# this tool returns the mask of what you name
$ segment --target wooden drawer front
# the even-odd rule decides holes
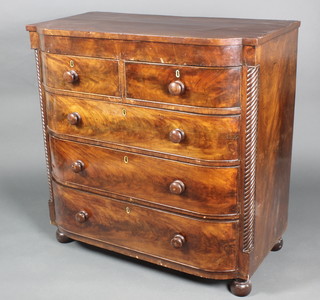
[[[229,271],[236,269],[236,259],[238,222],[220,222],[204,221],[165,212],[119,201],[96,195],[67,188],[54,184],[54,192],[56,216],[56,223],[65,230],[114,245],[120,246],[161,258],[210,271]],[[181,235],[184,239],[181,248],[172,247],[171,240],[177,235]],[[175,245],[179,245],[179,240]]]
[[[89,93],[102,94],[112,96],[120,96],[118,69],[118,62],[113,60],[100,59],[94,58],[88,58],[73,56],[50,54],[46,54],[42,53],[43,65],[44,84],[53,88]],[[75,71],[79,78],[74,80],[76,82],[68,82],[69,78],[65,72]]]
[[[130,61],[152,62],[166,64],[190,65],[205,66],[237,66],[241,65],[242,47],[240,46],[213,46],[191,45],[172,43],[161,43],[137,41],[128,41],[123,43],[122,48],[123,58]]]
[[[75,37],[69,36],[60,36],[40,35],[41,46],[41,50],[45,52],[60,54],[71,55],[89,56],[103,58],[119,59],[119,41],[115,40],[104,39],[84,38]]]
[[[179,44],[175,43],[169,43],[138,41],[132,41],[105,39],[84,38],[65,36],[60,36],[40,35],[42,51],[52,53],[72,55],[78,55],[105,58],[121,59],[133,61],[138,61],[184,65],[211,66],[237,66],[241,65],[242,45],[232,46],[211,46]]]
[[[60,181],[67,183],[74,183],[82,186],[86,186],[133,198],[195,213],[208,215],[227,214],[234,214],[238,212],[237,201],[237,190],[238,168],[234,167],[215,168],[199,166],[120,151],[74,142],[60,140],[55,138],[51,138],[52,162],[52,175]],[[79,169],[72,168],[73,164],[80,160],[82,164]]]
[[[216,107],[221,108],[236,107],[240,107],[240,67],[230,68],[206,68],[178,66],[132,63],[126,63],[126,97],[131,98],[187,105],[206,107]],[[178,80],[183,83],[185,90],[181,95],[172,95],[169,91],[169,84]]]
[[[233,160],[239,158],[239,116],[216,116],[200,115],[140,107],[130,105],[118,104],[108,102],[47,94],[48,124],[49,128],[57,133],[120,144],[160,152],[206,160]],[[180,143],[172,142],[169,133],[176,129],[183,130],[185,137]],[[81,121],[76,125],[69,125],[68,115],[75,112],[79,114]]]

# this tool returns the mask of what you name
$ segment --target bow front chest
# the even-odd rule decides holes
[[[295,88],[298,21],[251,20],[212,18],[194,18],[93,12],[27,26],[36,58],[50,195],[49,204],[51,223],[57,226],[57,239],[61,242],[77,240],[187,273],[213,279],[231,279],[230,290],[238,296],[247,295],[251,289],[250,278],[269,251],[280,249],[287,220]]]

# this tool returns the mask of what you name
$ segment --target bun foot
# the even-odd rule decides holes
[[[72,239],[68,237],[58,229],[57,228],[56,234],[56,238],[58,242],[63,243],[68,243],[73,241]]]
[[[280,251],[278,250],[282,249],[283,245],[283,239],[281,238],[273,247],[271,250],[272,251]]]
[[[252,288],[252,284],[250,280],[245,281],[245,280],[236,279],[230,282],[229,286],[231,293],[237,296],[242,297],[246,296],[251,293]]]

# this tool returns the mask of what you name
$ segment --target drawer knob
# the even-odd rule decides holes
[[[71,166],[72,170],[74,173],[78,173],[82,171],[84,168],[84,163],[80,160],[76,160],[78,161],[73,162]]]
[[[77,73],[75,72],[77,71],[71,70],[70,71],[66,71],[63,75],[63,79],[68,83],[73,83],[77,82],[79,78]]]
[[[174,194],[180,195],[181,194],[185,191],[185,184],[180,180],[176,180],[171,183],[169,189],[170,187],[170,192]]]
[[[185,137],[185,134],[183,130],[179,129],[172,129],[174,130],[170,131],[169,136],[170,141],[174,143],[179,143],[183,141]]]
[[[171,244],[173,247],[179,249],[177,248],[182,248],[185,243],[185,237],[180,234],[175,234],[173,238],[171,240]]]
[[[78,223],[85,223],[83,222],[87,221],[88,217],[88,213],[85,211],[78,211],[80,212],[76,213],[75,218]]]
[[[185,86],[184,83],[178,80],[171,82],[168,86],[168,90],[171,95],[178,96],[183,94],[185,90]]]
[[[81,116],[76,112],[75,112],[68,114],[67,117],[68,122],[72,125],[77,125],[79,124],[81,120]]]

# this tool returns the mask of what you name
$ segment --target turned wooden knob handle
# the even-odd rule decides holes
[[[82,171],[84,168],[84,163],[80,160],[76,160],[78,161],[73,162],[71,166],[72,170],[74,173],[78,173]]]
[[[72,125],[77,125],[79,124],[81,120],[81,116],[76,112],[75,112],[68,114],[67,117],[68,122]]]
[[[80,212],[76,213],[75,218],[78,223],[85,223],[83,222],[87,221],[88,217],[88,213],[85,211],[78,211]]]
[[[171,95],[178,96],[183,94],[185,90],[185,86],[184,83],[178,80],[171,82],[168,86],[168,90]]]
[[[177,248],[182,248],[185,243],[185,237],[180,234],[176,234],[171,240],[171,244],[173,247],[179,249]]]
[[[77,72],[73,70],[68,70],[70,71],[66,71],[63,75],[63,79],[68,83],[73,83],[77,82],[79,78]]]
[[[171,142],[175,143],[179,143],[183,141],[185,137],[185,134],[183,130],[179,129],[176,129],[172,130],[169,134],[169,138]]]
[[[170,192],[174,194],[180,195],[181,194],[185,191],[185,184],[180,180],[176,180],[171,183],[169,189],[170,187]]]

